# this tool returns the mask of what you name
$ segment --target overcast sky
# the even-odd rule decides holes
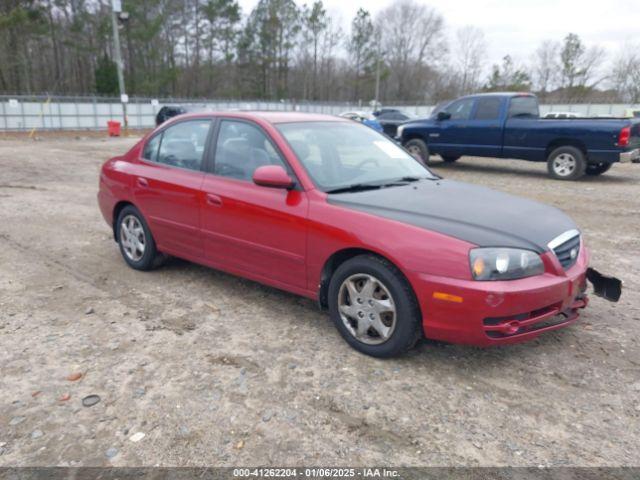
[[[598,44],[606,49],[610,56],[616,54],[623,44],[630,42],[640,43],[640,0],[428,0],[417,0],[434,8],[443,15],[450,37],[458,27],[473,25],[484,31],[488,46],[488,55],[491,63],[498,63],[504,55],[511,54],[518,62],[528,62],[533,52],[541,41],[547,39],[560,40],[569,32],[577,33],[588,46]],[[349,24],[359,7],[367,8],[373,15],[393,2],[391,0],[322,0],[331,15],[341,17],[343,28],[348,31]],[[244,12],[248,14],[256,4],[258,0],[239,0]],[[296,0],[299,5],[305,0]],[[313,0],[306,0],[310,5]]]

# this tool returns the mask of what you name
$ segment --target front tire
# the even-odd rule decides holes
[[[547,161],[547,167],[549,175],[553,178],[560,180],[576,180],[582,177],[585,173],[587,165],[584,153],[576,147],[570,146],[563,146],[553,150],[549,155]]]
[[[597,163],[593,164],[588,164],[586,168],[586,175],[593,176],[601,175],[606,172],[611,168],[612,164],[610,163]]]
[[[121,253],[125,261],[131,268],[144,271],[151,270],[159,266],[163,257],[158,252],[151,232],[143,216],[136,207],[129,205],[122,209],[116,221],[116,236]]]
[[[419,139],[411,139],[404,144],[404,146],[409,152],[413,156],[419,160],[424,164],[428,164],[430,155],[429,149],[427,144],[423,140]]]
[[[403,353],[413,347],[421,335],[421,314],[413,292],[407,281],[397,268],[387,261],[373,255],[359,255],[341,264],[332,276],[329,286],[329,312],[336,327],[344,339],[355,349],[367,355],[382,358],[394,357]]]

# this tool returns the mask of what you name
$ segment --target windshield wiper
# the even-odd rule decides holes
[[[335,193],[341,193],[362,191],[376,189],[378,189],[386,185],[367,183],[357,183],[349,185],[335,188],[326,191],[326,193],[332,194]]]
[[[391,179],[387,181],[372,183],[357,183],[341,187],[334,188],[326,191],[326,193],[343,193],[377,189],[389,187],[406,185],[411,182],[420,181],[429,177],[406,176],[396,179]]]
[[[406,176],[399,178],[394,181],[401,182],[414,182],[422,180],[429,178],[430,177],[416,176]]]

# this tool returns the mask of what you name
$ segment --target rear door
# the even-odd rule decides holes
[[[148,140],[142,150],[133,181],[133,189],[135,201],[148,222],[159,249],[189,257],[202,257],[204,253],[200,224],[200,191],[204,177],[203,162],[210,141],[211,119],[192,119],[176,123],[160,131]]]
[[[503,147],[502,156],[506,158],[514,158],[530,160],[546,160],[545,150],[551,135],[555,134],[552,120],[539,120],[539,109],[536,97],[529,95],[517,95],[510,98],[509,101],[503,135]],[[564,125],[571,125],[566,122],[560,122]]]
[[[202,226],[206,258],[222,268],[260,280],[306,290],[306,245],[308,200],[304,191],[296,189],[290,190],[260,186],[253,183],[252,178],[255,169],[264,165],[281,165],[293,175],[285,160],[263,129],[253,122],[228,118],[220,121],[208,173],[203,182]]]
[[[505,103],[503,98],[496,96],[477,97],[471,118],[467,121],[465,134],[468,142],[468,153],[484,156],[493,157],[498,157],[501,155],[502,147],[503,123],[501,119],[504,118],[503,110]]]

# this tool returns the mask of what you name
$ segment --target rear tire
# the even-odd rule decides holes
[[[415,157],[419,160],[424,164],[428,164],[430,155],[428,145],[423,140],[419,139],[411,139],[404,144],[404,147],[408,150],[411,155]]]
[[[593,164],[588,164],[585,171],[586,175],[593,176],[601,175],[606,172],[611,168],[612,164],[610,163],[597,163]]]
[[[122,255],[127,264],[134,269],[144,271],[152,270],[161,264],[164,256],[157,251],[156,245],[150,230],[144,217],[136,207],[129,205],[122,209],[116,221],[116,238]]]
[[[441,155],[442,160],[446,163],[452,163],[456,161],[461,157],[457,156],[443,156]]]
[[[422,334],[421,325],[421,314],[411,286],[397,268],[387,261],[374,255],[359,255],[341,264],[331,278],[328,291],[329,312],[336,327],[344,339],[355,349],[367,355],[382,358],[394,357],[403,353],[413,347]]]
[[[582,177],[585,173],[587,165],[584,153],[576,147],[570,146],[563,146],[555,149],[550,153],[547,159],[547,167],[549,175],[554,179],[563,180],[576,180]]]

